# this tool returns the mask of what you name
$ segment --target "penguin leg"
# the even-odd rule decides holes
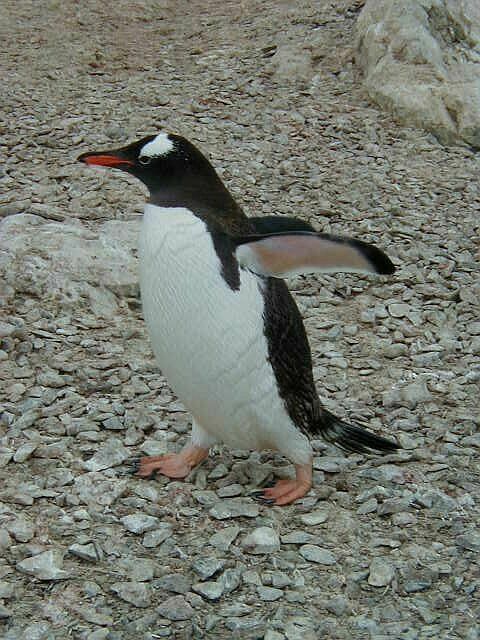
[[[204,430],[194,418],[193,421],[191,441],[177,454],[168,454],[160,456],[153,456],[140,458],[138,467],[135,475],[142,477],[149,477],[156,472],[171,478],[184,478],[189,475],[193,468],[202,462],[208,456],[210,447],[214,444],[215,440]]]
[[[269,504],[276,506],[281,506],[289,504],[302,497],[309,491],[312,485],[312,462],[305,464],[295,464],[296,475],[295,479],[280,479],[272,488],[266,488],[263,492],[263,499]]]

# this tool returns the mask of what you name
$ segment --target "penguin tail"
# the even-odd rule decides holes
[[[394,452],[402,447],[393,441],[377,435],[357,425],[345,423],[333,414],[322,408],[319,423],[319,429],[323,438],[341,448],[353,452],[370,453],[373,451],[382,453]]]

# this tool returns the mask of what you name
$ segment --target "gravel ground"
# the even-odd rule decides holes
[[[91,172],[74,161],[79,152],[117,145],[164,127],[189,137],[206,152],[249,214],[292,214],[312,221],[319,229],[369,239],[387,250],[399,269],[389,280],[354,276],[300,277],[289,282],[307,323],[319,393],[338,415],[367,422],[373,429],[397,436],[404,449],[396,456],[345,455],[332,446],[315,441],[315,486],[305,499],[287,508],[259,507],[247,494],[291,469],[280,456],[220,449],[185,482],[143,481],[125,474],[131,455],[178,449],[185,441],[191,421],[154,365],[135,291],[110,292],[115,318],[79,299],[75,304],[44,294],[60,274],[52,267],[35,274],[27,264],[13,279],[14,267],[1,259],[0,385],[3,404],[0,426],[0,634],[5,640],[171,638],[263,638],[273,640],[419,638],[476,640],[479,636],[479,418],[480,342],[478,261],[479,210],[478,157],[465,148],[443,148],[428,134],[399,126],[367,102],[353,64],[353,28],[362,2],[266,2],[96,2],[3,0],[0,27],[5,82],[0,97],[3,165],[0,169],[0,217],[18,223],[31,240],[47,224],[61,239],[62,225],[73,224],[95,237],[108,219],[136,225],[144,198],[142,188],[127,177]],[[41,275],[47,290],[33,287]]]

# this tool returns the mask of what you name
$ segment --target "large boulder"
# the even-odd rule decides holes
[[[140,221],[110,221],[102,224],[95,233],[79,222],[50,222],[37,215],[21,213],[6,217],[0,223],[0,270],[2,297],[6,300],[15,293],[27,293],[43,300],[54,300],[62,309],[86,307],[97,316],[112,317],[117,313],[119,297],[138,295],[137,260],[135,254]]]
[[[356,61],[364,75],[366,89],[372,100],[395,115],[400,121],[408,125],[420,127],[432,133],[444,144],[464,143],[480,149],[480,2],[476,0],[367,0],[356,25]]]

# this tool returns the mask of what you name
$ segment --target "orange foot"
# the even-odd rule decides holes
[[[189,475],[192,469],[203,461],[208,455],[209,450],[192,445],[188,445],[178,454],[168,454],[160,456],[151,456],[140,458],[134,462],[134,469],[135,475],[142,477],[151,477],[155,474],[159,473],[170,478],[184,478]]]
[[[251,494],[261,502],[270,505],[281,506],[289,504],[302,497],[308,492],[312,485],[312,467],[310,463],[309,465],[295,465],[296,471],[296,475],[295,479],[281,479],[272,487]]]

